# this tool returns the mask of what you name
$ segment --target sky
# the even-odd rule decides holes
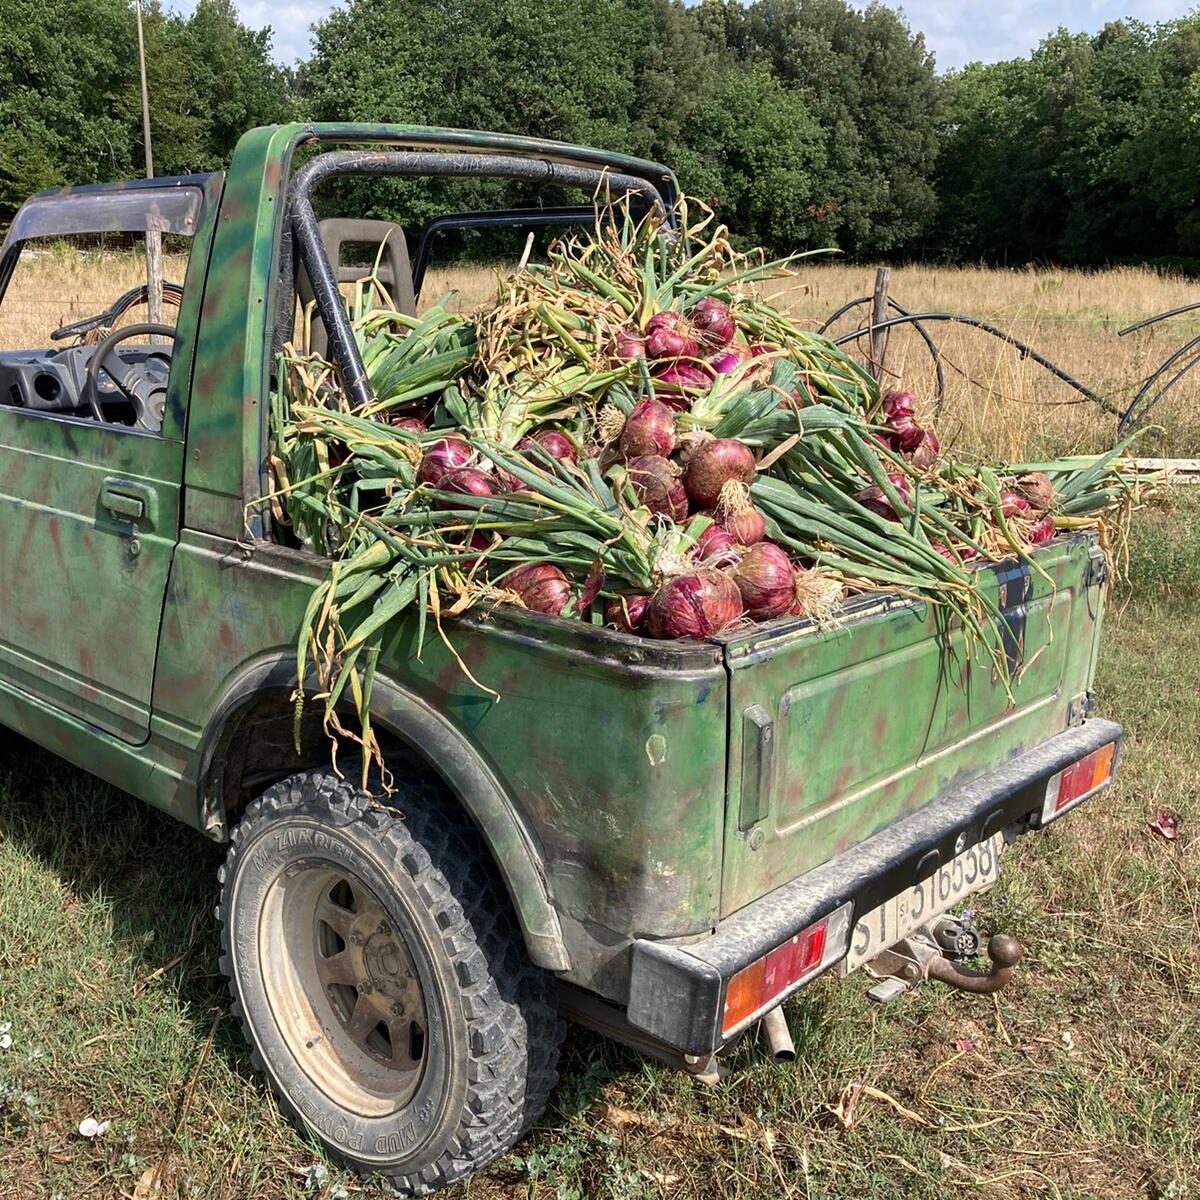
[[[1151,24],[1181,16],[1197,7],[1197,0],[955,0],[901,0],[900,6],[913,29],[924,33],[940,70],[959,67],[970,61],[994,61],[1026,55],[1043,37],[1062,25],[1074,32],[1096,32],[1108,21],[1132,15]],[[307,55],[310,49],[309,27],[334,7],[333,0],[293,0],[285,6],[274,0],[240,0],[238,7],[243,23],[256,28],[272,26],[274,57],[286,66]],[[167,0],[165,7],[187,14],[194,6],[194,0]]]

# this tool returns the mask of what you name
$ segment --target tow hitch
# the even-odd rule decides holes
[[[979,994],[990,994],[998,991],[1008,983],[1024,952],[1017,938],[1007,934],[995,934],[989,940],[986,951],[991,964],[987,971],[978,971],[961,965],[961,960],[975,956],[979,952],[980,938],[969,919],[946,916],[884,951],[865,965],[864,970],[878,981],[868,992],[868,998],[879,1003],[890,1002],[927,979],[933,979],[964,991]]]

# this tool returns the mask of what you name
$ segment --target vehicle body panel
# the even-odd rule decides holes
[[[727,641],[731,686],[730,764],[722,916],[916,810],[945,789],[994,768],[1064,730],[1071,721],[1071,705],[1091,687],[1092,657],[1103,593],[1095,543],[1091,537],[1061,537],[1036,555],[1036,569],[1013,562],[980,572],[982,590],[997,599],[1007,618],[1013,674],[1011,698],[988,655],[965,646],[961,628],[940,629],[937,609],[923,602],[880,601],[869,615],[850,617],[824,631],[801,627],[792,635],[753,632]],[[769,717],[770,762],[748,778],[745,765],[755,760],[763,712]],[[746,796],[762,776],[762,797]]]

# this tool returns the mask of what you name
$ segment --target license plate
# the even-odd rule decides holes
[[[957,905],[961,900],[994,884],[999,876],[999,856],[1004,843],[1003,834],[997,833],[987,840],[970,847],[925,880],[893,897],[860,919],[853,933],[849,951],[842,967],[842,974],[848,974]]]

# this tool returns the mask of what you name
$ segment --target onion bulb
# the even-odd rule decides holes
[[[493,495],[497,490],[495,480],[481,469],[470,467],[464,467],[445,473],[437,485],[438,490],[482,497]]]
[[[704,298],[697,303],[691,313],[691,324],[701,345],[708,350],[716,350],[729,345],[735,336],[736,328],[732,313],[728,305],[713,298]]]
[[[637,632],[644,624],[651,597],[647,595],[627,595],[613,598],[605,605],[605,623],[625,632]]]
[[[693,451],[689,459],[684,480],[688,494],[696,504],[702,507],[711,508],[717,505],[723,487],[732,480],[748,485],[755,478],[756,466],[753,454],[748,447],[735,439],[714,438],[701,442]]]
[[[500,585],[504,590],[514,593],[520,600],[524,607],[532,611],[552,615],[559,615],[571,599],[571,586],[563,572],[553,564],[541,563],[519,567],[501,580]]]
[[[674,413],[668,406],[659,401],[647,397],[637,403],[627,419],[619,441],[620,453],[627,459],[643,456],[670,456],[676,445]]]
[[[1049,476],[1042,472],[1031,472],[1021,477],[1017,482],[1017,488],[1035,511],[1043,512],[1049,509],[1054,503],[1054,488]]]
[[[420,483],[439,486],[443,477],[449,472],[465,466],[473,456],[472,448],[462,439],[450,437],[440,439],[432,443],[426,451],[418,469],[417,478]]]
[[[677,476],[676,469],[668,459],[659,455],[648,455],[635,458],[628,463],[630,483],[639,500],[653,513],[668,516],[677,522],[685,519],[688,511],[687,492]]]
[[[795,570],[784,550],[774,543],[763,541],[750,546],[730,573],[738,589],[748,614],[753,620],[764,620],[780,616],[788,612],[795,602]]]
[[[660,638],[705,638],[729,628],[743,616],[744,608],[737,586],[726,573],[712,568],[702,568],[674,577],[662,585],[652,598],[647,614],[647,626],[652,636]]]

